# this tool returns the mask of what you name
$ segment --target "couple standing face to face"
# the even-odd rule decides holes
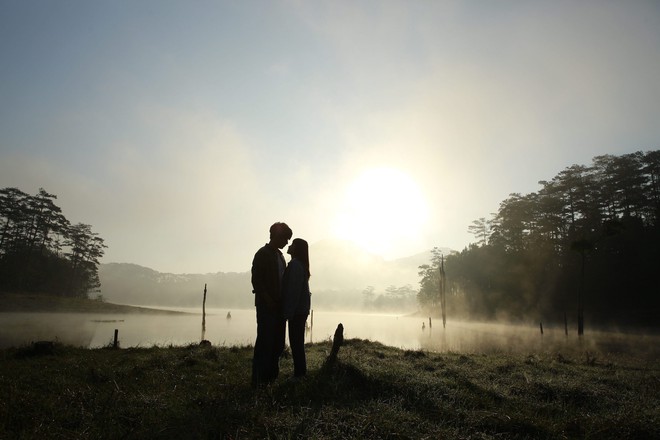
[[[291,229],[284,223],[279,222],[272,225],[270,229],[270,241],[256,252],[252,266],[252,280],[257,316],[257,336],[254,348],[252,379],[254,385],[273,382],[279,375],[279,359],[284,349],[286,322],[289,321],[289,333],[294,364],[294,376],[304,376],[306,372],[306,363],[304,351],[304,334],[307,315],[309,314],[309,262],[307,241],[297,238],[293,241],[287,251],[293,258],[288,268],[280,250],[287,245],[293,234]],[[285,308],[291,312],[285,315]]]

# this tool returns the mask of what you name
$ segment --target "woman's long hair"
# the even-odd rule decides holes
[[[299,238],[295,238],[292,242],[294,252],[291,256],[300,260],[303,264],[305,268],[307,274],[308,280],[311,275],[310,270],[308,243],[303,239]]]

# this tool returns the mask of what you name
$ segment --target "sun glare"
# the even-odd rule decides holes
[[[351,241],[368,251],[390,259],[404,250],[412,248],[421,237],[421,229],[428,219],[428,206],[420,188],[409,175],[397,169],[383,167],[366,170],[347,186],[342,208],[335,224],[335,234],[338,238]]]

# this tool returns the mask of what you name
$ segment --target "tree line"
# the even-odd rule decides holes
[[[586,317],[599,324],[630,324],[655,326],[660,306],[658,291],[658,264],[660,257],[660,150],[619,155],[603,155],[594,157],[590,166],[573,165],[558,173],[552,180],[539,182],[540,190],[525,195],[514,193],[500,203],[498,212],[474,221],[468,228],[477,240],[459,253],[443,256],[435,249],[430,263],[419,267],[421,280],[418,300],[424,308],[438,307],[438,266],[444,256],[448,285],[447,313],[482,319],[507,318],[521,320],[533,318],[544,321],[563,321],[565,314],[572,323],[583,306]]]
[[[0,291],[34,292],[86,298],[91,292],[98,291],[100,284],[98,273],[99,259],[103,256],[105,247],[103,239],[93,232],[91,226],[83,223],[72,224],[63,214],[61,208],[55,204],[56,196],[41,188],[36,195],[30,195],[16,188],[5,188],[0,190]]]
[[[373,312],[388,312],[414,310],[416,303],[416,292],[410,284],[402,286],[389,285],[382,293],[376,291],[375,286],[367,286],[362,292],[363,302],[362,306],[363,310]]]

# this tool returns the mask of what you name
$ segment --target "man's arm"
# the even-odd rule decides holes
[[[266,248],[261,248],[255,255],[253,261],[251,279],[253,288],[253,292],[256,296],[255,300],[257,304],[262,303],[274,310],[278,309],[272,297],[273,293],[271,289],[269,277],[271,276],[272,266],[271,256]]]

